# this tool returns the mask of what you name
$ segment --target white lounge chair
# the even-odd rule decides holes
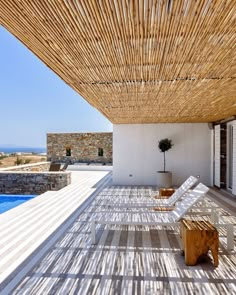
[[[233,228],[234,224],[229,223],[224,220],[224,217],[220,216],[217,210],[213,210],[211,216],[211,220],[215,227],[218,228],[223,227],[226,229],[227,237],[227,249],[229,250],[233,250],[234,248],[234,230]]]
[[[103,206],[118,207],[133,208],[131,207],[139,208],[137,207],[145,208],[156,207],[154,206],[163,207],[172,207],[184,194],[188,192],[188,191],[193,185],[197,183],[198,179],[194,176],[190,176],[174,193],[170,198],[166,199],[157,199],[145,197],[142,198],[138,197],[134,198],[136,197],[129,198],[126,196],[119,196],[111,197],[107,200],[106,198],[104,201],[105,202],[101,202],[98,197],[99,202],[98,200],[99,205]]]
[[[201,200],[204,195],[208,192],[209,188],[204,185],[205,184],[199,183],[193,191],[188,192],[181,202],[177,203],[177,204],[174,210],[165,212],[152,212],[144,208],[135,211],[131,211],[121,212],[112,210],[109,212],[104,211],[102,212],[94,213],[91,224],[91,237],[92,243],[96,243],[96,224],[117,225],[137,225],[141,226],[145,225],[150,226],[179,226],[179,222],[184,215],[187,214],[194,205]],[[227,225],[227,246],[228,250],[231,250],[233,246],[232,243],[232,237],[233,233],[232,229],[232,225]]]

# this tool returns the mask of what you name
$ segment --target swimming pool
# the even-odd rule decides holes
[[[0,193],[0,214],[1,214],[15,207],[20,205],[21,204],[37,196],[35,195],[1,195]]]

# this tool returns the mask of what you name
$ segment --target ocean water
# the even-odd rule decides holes
[[[9,154],[14,153],[20,152],[25,153],[38,153],[36,154],[42,153],[46,153],[46,148],[38,147],[1,147],[0,145],[0,152],[9,153]]]

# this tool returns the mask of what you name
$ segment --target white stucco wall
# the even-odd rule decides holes
[[[173,185],[179,185],[190,175],[200,175],[200,180],[207,185],[211,185],[211,136],[212,130],[209,129],[208,124],[189,124],[178,123],[174,124],[125,124],[113,126],[113,183],[121,185],[156,185],[157,181],[157,175],[156,171],[163,170],[163,153],[159,152],[158,145],[158,141],[166,137],[171,138],[174,144],[173,148],[166,153],[167,164],[165,168],[173,173]]]
[[[232,192],[235,196],[236,194],[236,120],[234,120],[233,123],[233,183]]]

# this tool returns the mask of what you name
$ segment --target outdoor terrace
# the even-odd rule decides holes
[[[67,228],[51,235],[52,242],[44,245],[44,252],[42,246],[30,256],[21,274],[19,267],[17,276],[12,275],[7,281],[8,285],[4,283],[5,288],[1,294],[7,294],[10,290],[11,294],[205,294],[236,294],[235,278],[236,270],[236,256],[235,250],[228,252],[226,248],[225,230],[220,230],[219,266],[215,269],[210,258],[195,266],[186,266],[181,255],[179,235],[177,231],[170,227],[165,229],[155,226],[111,226],[97,225],[97,240],[95,245],[91,243],[90,221],[94,215],[103,209],[99,204],[101,200],[108,201],[111,195],[121,196],[125,189],[133,196],[151,192],[152,187],[131,187],[109,186],[101,192],[93,190],[93,198],[87,202],[87,206],[83,211],[79,209],[67,219]],[[235,210],[231,205],[231,212],[226,211],[227,207],[220,203],[222,195],[218,192],[211,190],[207,197],[209,205],[217,206],[221,214],[231,223],[236,223]],[[93,172],[84,173],[84,179],[92,179]],[[74,197],[78,197],[80,190],[74,191]],[[217,204],[212,200],[217,193]],[[81,177],[84,172],[79,172]],[[106,175],[107,185],[109,180]]]

